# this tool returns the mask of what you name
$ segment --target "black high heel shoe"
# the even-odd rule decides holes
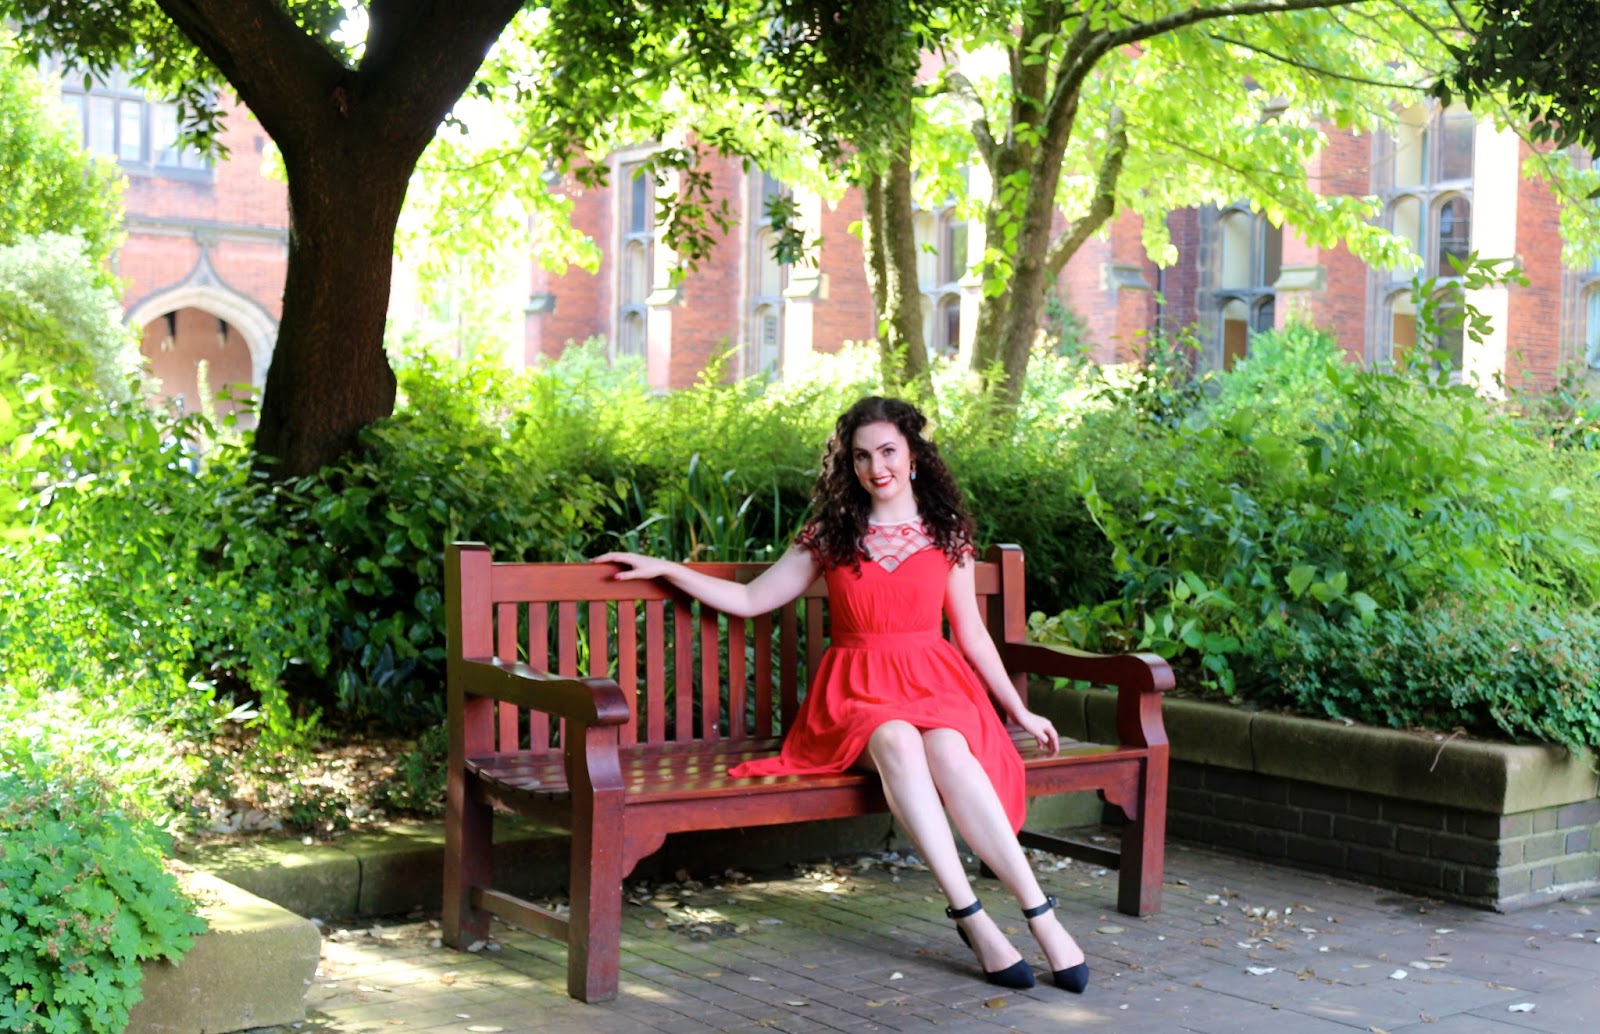
[[[1031,968],[1023,958],[1008,967],[995,971],[985,971],[986,980],[990,983],[1011,989],[1026,989],[1035,986],[1035,979]],[[982,910],[981,901],[976,900],[970,905],[958,911],[946,906],[945,913],[951,920],[957,920],[971,916]],[[959,936],[968,947],[972,949],[972,943],[966,932],[958,923],[956,927]]]
[[[1053,971],[1053,979],[1057,986],[1072,993],[1081,994],[1085,991],[1089,978],[1089,967],[1086,960],[1070,968]],[[1049,912],[1059,904],[1058,899],[1050,894],[1042,905],[1022,910],[1023,915],[1029,922]]]

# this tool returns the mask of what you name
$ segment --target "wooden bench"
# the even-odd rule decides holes
[[[854,816],[887,810],[875,774],[852,773],[735,780],[725,770],[740,760],[776,753],[826,642],[826,589],[820,578],[794,604],[752,620],[731,620],[659,582],[612,580],[614,565],[495,563],[484,545],[459,542],[447,550],[449,756],[443,929],[445,941],[460,948],[486,936],[491,914],[568,943],[568,993],[587,1002],[609,999],[617,994],[623,880],[639,861],[661,847],[667,834]],[[1014,546],[991,547],[975,573],[981,611],[1019,691],[1026,694],[1028,675],[1066,677],[1117,687],[1119,744],[1064,743],[1058,756],[1042,757],[1031,738],[1017,730],[1030,796],[1096,789],[1126,814],[1120,853],[1025,833],[1026,842],[1121,868],[1117,908],[1133,916],[1160,908],[1169,750],[1161,720],[1161,693],[1173,684],[1166,662],[1149,655],[1091,655],[1027,642],[1022,551]],[[564,915],[492,888],[492,814],[498,806],[570,832],[569,908]],[[749,580],[765,564],[695,564],[718,576]]]

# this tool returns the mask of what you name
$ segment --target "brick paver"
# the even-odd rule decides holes
[[[1600,899],[1556,904],[1510,915],[1481,912],[1177,845],[1169,850],[1163,912],[1138,920],[1114,912],[1115,873],[1036,855],[1042,882],[1063,901],[1062,917],[1088,952],[1094,976],[1088,994],[1072,997],[1046,982],[1024,993],[984,984],[973,956],[957,939],[927,872],[852,857],[754,877],[655,887],[630,886],[625,918],[620,998],[588,1006],[566,997],[564,945],[500,924],[488,949],[470,954],[439,947],[437,922],[426,918],[330,929],[303,1024],[258,1031],[554,1034],[701,1034],[930,1031],[983,1034],[1000,1031],[1191,1032],[1198,1034],[1529,1034],[1580,1034],[1600,1029]],[[977,880],[979,893],[1018,946],[1039,966],[1043,960],[1004,891],[991,880]]]

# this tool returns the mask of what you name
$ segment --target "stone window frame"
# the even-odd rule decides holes
[[[1209,351],[1208,364],[1220,370],[1231,365],[1227,348],[1227,327],[1230,309],[1241,305],[1245,310],[1246,335],[1245,350],[1232,361],[1248,356],[1248,341],[1257,334],[1273,328],[1276,322],[1277,293],[1276,282],[1282,271],[1282,226],[1274,226],[1263,212],[1255,211],[1242,201],[1215,210],[1212,232],[1215,243],[1211,287],[1209,291],[1213,346]],[[1227,224],[1235,220],[1249,220],[1246,261],[1246,284],[1226,284],[1229,253]]]
[[[1417,307],[1410,294],[1413,277],[1439,280],[1438,298],[1451,299],[1458,290],[1459,279],[1446,258],[1444,223],[1446,209],[1460,203],[1466,207],[1466,232],[1461,246],[1449,252],[1463,258],[1470,253],[1474,210],[1475,157],[1469,148],[1478,122],[1464,106],[1458,104],[1445,108],[1433,99],[1403,111],[1400,121],[1403,136],[1380,133],[1374,135],[1374,190],[1382,205],[1381,226],[1411,241],[1418,264],[1408,268],[1369,270],[1371,296],[1374,300],[1367,339],[1368,363],[1379,368],[1390,368],[1394,363],[1395,319],[1400,306]],[[1467,176],[1438,174],[1447,161],[1446,146],[1451,142],[1451,123],[1470,124]],[[1451,382],[1459,382],[1465,359],[1465,339],[1460,329],[1451,329],[1429,349],[1441,348],[1452,356]],[[1398,182],[1397,165],[1403,150],[1414,142],[1419,149],[1415,182]],[[1399,212],[1410,203],[1417,213],[1409,226],[1403,225]]]
[[[748,328],[743,356],[744,376],[780,377],[783,365],[784,329],[786,314],[785,293],[789,285],[790,264],[777,261],[773,254],[774,235],[767,206],[770,199],[790,196],[790,189],[778,179],[765,171],[757,168],[749,178],[751,218],[748,222],[749,283]]]
[[[656,237],[655,214],[655,183],[649,167],[649,153],[616,156],[613,196],[617,244],[615,330],[608,344],[608,351],[613,361],[623,357],[645,360],[648,354],[649,302],[653,282]]]

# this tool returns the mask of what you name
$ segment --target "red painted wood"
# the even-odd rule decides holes
[[[647,641],[646,668],[648,720],[647,735],[648,742],[657,743],[665,739],[665,656],[664,603],[658,599],[646,602],[646,637]]]
[[[795,720],[798,710],[798,690],[800,673],[798,667],[798,626],[797,605],[791,601],[780,610],[780,639],[781,723],[783,729],[789,728]]]
[[[774,690],[772,663],[772,621],[770,613],[755,617],[755,642],[754,687],[756,707],[755,727],[747,731],[749,735],[758,737],[773,735],[773,704]]]
[[[634,601],[624,600],[617,604],[617,648],[618,670],[617,680],[630,704],[631,712],[629,720],[621,733],[623,745],[637,743],[639,718],[638,695],[638,645],[637,608]]]
[[[676,679],[674,690],[674,717],[673,740],[693,740],[694,669],[693,662],[693,638],[690,608],[687,603],[679,602],[673,606],[673,630],[674,668]]]
[[[549,669],[549,608],[544,602],[537,602],[526,605],[528,624],[528,638],[527,651],[529,666],[540,669]],[[528,714],[529,738],[533,750],[542,752],[551,749],[551,723],[547,714],[531,710]]]
[[[749,688],[747,676],[746,639],[747,623],[745,619],[729,617],[727,635],[728,676],[727,675],[729,737],[740,739],[748,735],[746,718]]]
[[[519,607],[515,604],[500,604],[495,606],[496,616],[496,654],[501,660],[519,661],[518,622]],[[501,702],[498,706],[498,749],[505,751],[515,751],[521,748],[520,729],[522,710],[510,702]]]
[[[720,696],[722,684],[719,652],[720,640],[719,613],[711,609],[700,605],[698,618],[700,661],[701,719],[699,734],[701,739],[712,740],[720,738],[721,705]]]

